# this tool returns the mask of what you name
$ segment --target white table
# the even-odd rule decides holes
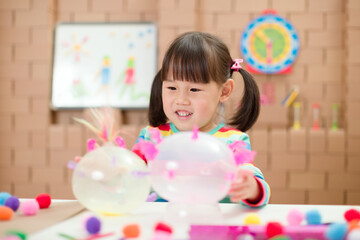
[[[128,224],[137,223],[141,228],[141,237],[138,239],[150,239],[153,234],[153,229],[156,223],[160,221],[170,225],[173,229],[173,239],[188,239],[188,231],[190,224],[203,223],[218,225],[243,225],[245,216],[249,213],[253,212],[258,214],[264,224],[270,221],[276,221],[286,225],[286,218],[289,211],[294,208],[298,209],[304,213],[310,210],[317,209],[320,213],[324,222],[345,222],[344,215],[345,211],[352,208],[360,210],[360,206],[328,205],[296,205],[272,204],[260,209],[249,209],[236,204],[219,204],[221,212],[221,217],[213,217],[205,213],[206,218],[192,221],[180,221],[170,214],[169,215],[168,203],[151,202],[147,202],[131,214],[122,216],[100,216],[88,211],[84,211],[69,219],[30,235],[29,240],[43,240],[47,239],[56,240],[64,240],[65,238],[59,236],[59,233],[64,233],[79,238],[86,238],[87,234],[83,225],[84,218],[90,214],[101,218],[102,224],[102,228],[101,233],[115,232],[112,237],[100,238],[105,240],[116,239],[120,239],[122,235],[121,231],[123,227]]]

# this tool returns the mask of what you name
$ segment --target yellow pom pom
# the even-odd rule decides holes
[[[250,213],[246,215],[244,219],[244,224],[247,225],[260,225],[261,223],[260,217],[256,214],[254,213]]]

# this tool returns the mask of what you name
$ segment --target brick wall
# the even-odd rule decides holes
[[[240,57],[239,42],[242,31],[251,19],[260,15],[263,10],[272,8],[295,25],[300,38],[301,50],[290,75],[254,75],[262,91],[265,84],[272,84],[275,88],[273,103],[262,108],[259,120],[249,133],[251,138],[253,149],[259,152],[255,162],[263,171],[272,188],[272,203],[351,204],[360,204],[360,126],[358,122],[360,105],[359,89],[360,62],[358,57],[360,53],[360,5],[358,0],[251,0],[94,0],[0,0],[0,191],[8,191],[21,197],[33,197],[40,192],[48,192],[55,198],[73,198],[71,190],[71,171],[66,168],[66,163],[75,156],[84,154],[86,139],[92,134],[71,119],[74,115],[85,119],[88,111],[50,111],[49,104],[51,77],[51,65],[52,33],[57,22],[90,22],[155,21],[159,28],[158,45],[160,63],[169,44],[177,35],[186,31],[199,30],[217,34],[227,43],[234,58]],[[117,110],[117,123],[123,130],[123,136],[130,148],[133,144],[140,130],[146,123],[146,110]],[[293,109],[283,107],[279,104],[293,85],[299,85],[301,92],[297,99],[301,104],[301,130],[292,130]],[[339,118],[340,130],[331,132],[331,106],[334,102],[340,105]],[[320,104],[320,131],[312,130],[312,106],[315,102]],[[242,92],[241,85],[237,83],[238,89],[225,108],[227,117],[239,100]],[[238,82],[240,77],[234,76]]]

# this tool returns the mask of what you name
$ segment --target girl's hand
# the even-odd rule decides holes
[[[260,191],[259,186],[252,172],[248,170],[240,169],[239,169],[237,173],[237,175],[234,181],[232,182],[231,187],[229,193],[231,202],[238,202],[241,200],[246,200],[250,202],[257,203],[260,199]]]

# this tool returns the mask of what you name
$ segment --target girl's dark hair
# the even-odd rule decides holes
[[[209,34],[200,32],[189,32],[181,35],[174,40],[165,54],[160,71],[156,75],[152,84],[148,116],[150,125],[155,127],[166,123],[168,120],[163,110],[162,95],[162,82],[172,76],[173,79],[193,82],[198,83],[209,83],[213,80],[220,85],[226,82],[232,75],[233,71],[231,67],[234,63],[228,49],[221,39]],[[229,124],[244,132],[248,130],[256,122],[260,109],[259,92],[258,87],[253,77],[244,69],[239,70],[244,80],[244,92],[239,109],[230,121]]]

